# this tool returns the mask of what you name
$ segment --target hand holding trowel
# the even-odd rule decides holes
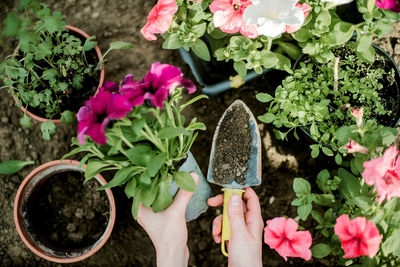
[[[243,188],[247,186],[255,186],[261,184],[261,143],[259,130],[254,116],[247,106],[240,100],[236,100],[224,113],[219,122],[215,131],[211,150],[207,180],[210,182],[223,186],[224,198],[221,250],[224,255],[228,256],[225,247],[225,242],[230,240],[231,234],[231,227],[227,212],[228,201],[233,194],[237,194],[241,197],[244,191]]]

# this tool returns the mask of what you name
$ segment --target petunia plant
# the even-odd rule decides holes
[[[194,192],[196,185],[188,173],[178,170],[187,157],[190,149],[198,134],[198,130],[205,130],[205,125],[194,118],[187,122],[181,112],[188,106],[206,96],[200,95],[187,101],[183,100],[182,90],[186,87],[191,95],[196,89],[195,85],[189,80],[183,79],[181,71],[176,67],[156,62],[152,64],[150,70],[142,80],[135,81],[132,74],[128,74],[120,84],[107,82],[97,95],[91,97],[78,112],[78,137],[73,140],[73,145],[77,147],[64,157],[83,152],[87,153],[81,160],[82,164],[87,163],[85,175],[86,181],[98,173],[108,170],[116,171],[113,179],[106,185],[98,189],[103,189],[118,186],[125,186],[126,196],[134,198],[132,206],[132,215],[136,218],[138,209],[141,202],[146,208],[151,206],[155,213],[161,211],[170,205],[172,201],[170,186],[174,181],[180,188]]]
[[[304,178],[294,178],[293,186],[297,198],[290,203],[297,208],[296,222],[305,221],[310,217],[315,221],[316,225],[314,229],[309,229],[315,238],[311,251],[314,258],[334,257],[340,265],[360,264],[364,266],[398,266],[400,262],[400,243],[398,239],[400,232],[400,167],[399,152],[393,143],[397,134],[397,130],[393,128],[380,128],[368,131],[361,130],[356,126],[349,131],[350,126],[346,126],[342,134],[343,139],[347,139],[349,144],[344,148],[355,157],[344,161],[341,168],[333,171],[323,170],[316,176],[316,183],[317,187],[312,189],[311,184]],[[360,144],[352,139],[356,139],[363,144]]]
[[[155,34],[161,33],[165,41],[162,48],[169,49],[183,48],[191,51],[200,58],[208,62],[213,57],[218,61],[231,61],[235,70],[244,78],[248,70],[254,70],[258,73],[262,72],[263,68],[275,68],[290,71],[291,59],[295,59],[300,55],[300,50],[294,43],[290,35],[299,30],[305,21],[311,7],[306,3],[300,3],[296,0],[264,0],[260,1],[244,0],[204,0],[200,1],[186,0],[159,0],[148,15],[147,22],[141,31],[144,37],[149,40],[156,40]]]

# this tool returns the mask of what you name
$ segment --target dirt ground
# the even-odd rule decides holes
[[[193,78],[187,65],[181,60],[177,51],[161,50],[162,40],[150,42],[144,39],[139,32],[146,21],[147,14],[156,1],[122,0],[109,1],[105,0],[44,0],[55,10],[59,10],[64,14],[68,24],[79,27],[91,35],[95,35],[102,51],[106,51],[110,42],[118,40],[133,42],[135,47],[128,52],[115,51],[110,54],[109,61],[106,65],[106,80],[119,81],[128,73],[133,73],[135,78],[141,78],[148,70],[151,63],[158,61],[175,65],[181,68],[186,77]],[[40,124],[33,122],[33,128],[23,129],[19,124],[21,113],[5,90],[0,90],[0,161],[11,159],[32,160],[36,162],[16,175],[0,176],[0,266],[58,266],[34,255],[21,241],[15,229],[13,218],[13,201],[19,185],[27,174],[37,166],[52,160],[59,159],[70,150],[70,140],[76,133],[76,127],[67,125],[59,125],[55,135],[49,143],[41,140]],[[291,188],[293,178],[298,177],[314,179],[318,167],[329,164],[324,157],[317,161],[310,158],[307,141],[303,138],[301,143],[292,138],[287,143],[275,140],[271,128],[259,123],[263,142],[263,184],[255,188],[261,202],[263,219],[267,220],[277,216],[288,216],[294,218],[296,213],[289,203],[295,198]],[[117,204],[117,219],[111,237],[101,250],[91,257],[71,266],[155,266],[155,251],[150,240],[144,231],[134,220],[131,215],[131,202],[126,199],[122,188],[113,189]],[[192,151],[204,173],[207,169],[212,136],[219,118],[227,107],[235,100],[240,98],[247,104],[256,116],[263,114],[264,106],[255,100],[255,94],[262,91],[272,91],[280,82],[284,74],[280,72],[272,72],[240,88],[200,102],[187,110],[187,117],[195,116],[207,125],[207,131],[201,132],[193,146]],[[189,262],[190,266],[226,266],[227,259],[221,254],[219,246],[214,243],[211,236],[211,224],[214,217],[222,211],[211,208],[196,220],[188,224],[190,257]],[[274,251],[263,245],[263,261],[265,266],[314,266],[329,265],[328,261],[308,262],[290,259],[286,262]],[[376,41],[395,58],[396,62],[400,66],[400,23],[396,23],[392,34]],[[7,12],[15,6],[14,0],[0,0],[0,20],[4,19]],[[6,40],[0,51],[0,60],[12,52],[15,44]],[[213,186],[214,193],[218,193],[220,188]]]

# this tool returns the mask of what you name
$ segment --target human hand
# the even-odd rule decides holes
[[[173,267],[188,266],[189,252],[187,245],[188,234],[185,217],[186,207],[191,197],[194,193],[180,189],[171,205],[165,210],[161,212],[154,213],[151,208],[146,208],[141,204],[139,208],[137,220],[147,233],[151,239],[155,247],[157,256],[157,267]],[[191,174],[197,185],[199,181],[199,176],[193,172]]]
[[[228,204],[228,215],[231,225],[232,234],[227,246],[229,255],[228,262],[228,266],[235,267],[262,266],[262,237],[264,224],[261,215],[261,210],[259,200],[254,190],[247,186],[243,195],[244,202],[238,195],[232,195]],[[217,244],[221,243],[222,236],[221,238],[222,221],[223,215],[221,214],[214,219],[213,223],[212,234],[214,239]],[[223,195],[221,194],[209,199],[208,200],[208,205],[214,207],[223,205]]]

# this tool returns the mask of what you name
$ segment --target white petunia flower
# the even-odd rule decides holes
[[[264,35],[270,37],[275,37],[282,33],[286,31],[286,26],[289,25],[289,26],[302,25],[304,21],[304,14],[302,10],[296,6],[298,0],[252,0],[253,5],[247,7],[244,11],[243,15],[243,19],[249,24],[258,26],[257,30],[259,35]]]
[[[321,0],[321,2],[329,2],[333,4],[333,6],[336,6],[346,4],[351,2],[354,0]]]

